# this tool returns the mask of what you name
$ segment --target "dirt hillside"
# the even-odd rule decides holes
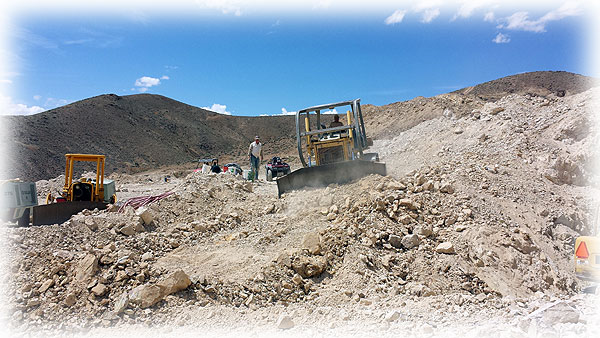
[[[560,97],[581,93],[598,84],[596,79],[576,74],[563,71],[539,71],[535,72],[528,72],[509,76],[458,90],[452,93],[467,95],[469,94],[487,101],[494,101],[510,94],[546,96],[554,95]]]
[[[295,137],[292,117],[238,117],[219,114],[185,104],[159,95],[145,94],[122,96],[111,94],[87,99],[32,116],[3,117],[3,123],[7,124],[8,147],[13,152],[6,166],[8,172],[2,174],[7,178],[19,177],[25,180],[51,179],[64,170],[64,153],[82,153],[103,154],[107,156],[107,172],[128,172],[145,170],[161,166],[193,162],[199,158],[218,157],[223,160],[244,155],[249,144],[257,133],[261,136],[263,143],[268,144],[271,149],[288,148]]]

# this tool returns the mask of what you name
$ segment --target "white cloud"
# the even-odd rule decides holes
[[[484,16],[484,21],[489,22],[494,22],[495,20],[495,16],[494,12],[490,11],[491,12],[487,12]]]
[[[68,101],[64,99],[58,99],[50,97],[48,98],[47,98],[44,104],[44,107],[48,109],[50,109],[54,108],[68,104]],[[40,98],[41,100],[41,95]]]
[[[418,1],[416,5],[413,6],[413,10],[416,12],[421,12],[427,9],[430,9],[441,6],[441,1],[437,0],[421,0],[423,1]]]
[[[581,10],[577,2],[567,2],[557,9],[549,12],[537,20],[530,20],[527,12],[517,12],[502,20],[504,22],[497,27],[512,30],[519,30],[539,33],[546,32],[546,24],[551,21],[556,21],[571,16],[577,16],[581,14]]]
[[[556,10],[550,12],[543,16],[540,20],[546,22],[548,21],[559,20],[569,16],[579,16],[582,12],[578,2],[572,1],[564,3],[561,7]]]
[[[23,28],[14,28],[11,32],[15,38],[33,46],[42,48],[50,50],[58,50],[59,46],[56,42],[41,35],[35,34],[28,30]]]
[[[296,111],[287,111],[286,108],[281,108],[281,114],[279,115],[295,115],[296,113]]]
[[[63,41],[63,44],[68,45],[80,45],[92,42],[95,40],[88,38],[84,38],[86,39],[68,40]]]
[[[453,21],[459,18],[467,18],[471,16],[475,10],[485,5],[489,1],[475,0],[467,0],[462,3],[462,4],[457,12],[450,21]]]
[[[395,12],[384,20],[385,24],[388,25],[394,24],[402,22],[403,19],[406,13],[406,10],[396,10]]]
[[[239,1],[237,0],[205,0],[204,5],[209,8],[214,9],[220,10],[224,14],[228,14],[232,13],[236,16],[241,16],[242,12],[241,7],[238,5]]]
[[[0,79],[0,83],[12,84],[13,83],[12,80],[8,79]]]
[[[38,101],[43,97],[39,95],[35,95],[33,96],[34,100]]]
[[[24,104],[12,102],[12,98],[6,96],[0,95],[0,115],[30,115],[38,113],[45,111],[42,107],[36,106],[28,106]]]
[[[169,78],[168,76],[164,75],[160,78],[155,78],[147,76],[144,76],[140,78],[136,79],[135,84],[136,87],[138,87],[138,91],[144,93],[142,92],[146,92],[150,87],[157,86],[161,84],[161,80],[168,80]]]
[[[420,1],[415,5],[413,7],[413,11],[417,13],[423,13],[420,21],[423,23],[430,23],[434,19],[440,15],[440,11],[439,7],[441,4],[441,2],[437,0],[426,0],[424,1]]]
[[[227,115],[231,115],[231,112],[227,111],[226,108],[228,106],[215,103],[210,107],[201,107],[204,109],[208,110],[221,114]]]
[[[506,43],[510,42],[510,38],[508,36],[501,33],[498,33],[497,35],[492,41],[498,44],[505,43]]]
[[[421,20],[422,23],[429,23],[438,16],[439,16],[440,12],[439,8],[434,8],[432,9],[426,9],[423,14],[423,16]]]
[[[156,78],[149,77],[147,76],[143,76],[135,81],[135,86],[140,87],[150,87],[155,86],[160,84],[160,79]]]
[[[498,28],[503,28],[515,30],[520,30],[534,32],[538,33],[545,32],[545,22],[541,22],[540,20],[534,20],[536,21],[529,20],[528,13],[526,12],[518,12],[505,19],[506,23],[498,26]]]
[[[318,1],[313,7],[313,9],[328,9],[331,5],[331,0],[320,0],[322,1]]]

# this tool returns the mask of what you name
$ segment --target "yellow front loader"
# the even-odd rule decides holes
[[[66,154],[65,181],[62,191],[59,196],[54,197],[49,193],[46,199],[46,205],[40,205],[33,208],[33,225],[54,224],[60,224],[67,220],[73,215],[85,209],[105,209],[107,205],[116,203],[115,182],[104,178],[105,159],[105,155],[77,154]],[[96,179],[82,178],[78,180],[73,180],[74,170],[74,164],[77,162],[96,162]]]

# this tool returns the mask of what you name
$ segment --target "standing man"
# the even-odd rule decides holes
[[[252,182],[254,179],[258,179],[259,167],[263,157],[262,150],[262,144],[260,143],[259,136],[255,136],[255,141],[250,144],[249,148],[248,155],[250,159],[251,171],[253,173]]]

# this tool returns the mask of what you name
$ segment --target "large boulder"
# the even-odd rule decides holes
[[[327,263],[324,257],[319,256],[309,257],[301,256],[295,258],[292,263],[292,268],[299,274],[304,278],[307,278],[320,275],[325,269],[327,265]]]
[[[548,304],[533,312],[527,318],[540,320],[548,325],[553,325],[557,323],[578,323],[580,316],[580,312],[574,308],[563,301],[558,301]]]
[[[453,245],[451,242],[443,242],[438,245],[435,250],[436,250],[437,253],[450,254],[454,254],[455,252]]]
[[[156,285],[141,285],[133,289],[129,294],[129,302],[137,305],[142,308],[146,308],[151,306],[162,300],[163,296],[162,288]]]
[[[308,252],[314,255],[320,254],[321,250],[321,236],[317,233],[316,232],[312,232],[305,235],[302,244],[302,248],[308,250]]]
[[[178,270],[171,274],[163,280],[158,282],[157,286],[161,288],[163,297],[164,296],[177,292],[186,288],[191,285],[191,281],[189,277],[186,273],[181,270]]]
[[[417,235],[415,234],[410,234],[404,236],[401,241],[403,247],[407,248],[405,249],[410,249],[419,245],[420,243],[420,241]]]
[[[97,272],[98,268],[98,260],[96,256],[92,254],[87,254],[84,258],[80,260],[76,267],[75,272],[76,279],[79,281],[84,282],[88,280]]]
[[[401,248],[402,246],[402,237],[395,235],[390,235],[388,239],[389,244],[396,248]]]

